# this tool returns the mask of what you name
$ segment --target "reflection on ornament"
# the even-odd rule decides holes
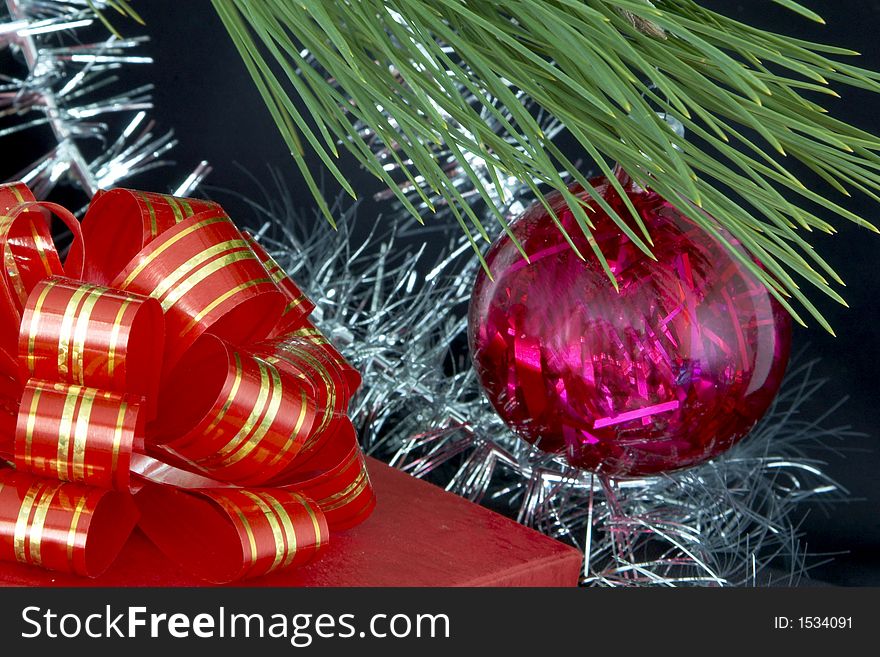
[[[644,254],[595,203],[590,203],[594,237],[619,283],[617,292],[560,196],[549,201],[586,261],[571,249],[542,205],[536,204],[513,223],[513,231],[531,260],[527,263],[509,236],[495,242],[486,258],[493,278],[480,271],[472,296],[469,319],[470,344],[476,370],[489,399],[506,423],[521,436],[547,452],[563,452],[572,465],[615,477],[638,476],[684,468],[713,458],[744,436],[764,414],[778,390],[788,358],[791,329],[789,317],[765,287],[717,241],[653,193],[629,184],[626,191],[653,239],[656,262]],[[622,217],[629,211],[606,179],[594,179],[591,184]],[[572,189],[583,198],[589,198],[581,188]]]

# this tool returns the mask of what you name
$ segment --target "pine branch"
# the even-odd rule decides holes
[[[89,7],[103,24],[112,34],[118,38],[122,38],[122,36],[109,19],[103,14],[102,8],[107,8],[112,9],[121,15],[133,20],[141,25],[145,25],[144,21],[127,0],[85,0]]]
[[[606,175],[617,162],[639,185],[651,187],[705,230],[730,246],[719,225],[763,263],[764,269],[730,249],[803,325],[802,308],[830,332],[831,328],[800,285],[803,281],[841,304],[843,300],[832,286],[841,280],[802,236],[803,231],[835,232],[833,226],[815,214],[821,210],[877,231],[874,226],[826,196],[805,187],[787,164],[798,160],[839,192],[854,189],[880,201],[880,139],[829,116],[815,98],[820,94],[835,96],[832,82],[880,92],[880,75],[839,60],[857,53],[845,49],[806,42],[746,25],[687,0],[369,0],[358,1],[212,0],[312,191],[330,217],[304,156],[308,146],[345,189],[355,194],[337,163],[340,144],[384,182],[416,217],[415,209],[356,131],[355,122],[368,126],[400,161],[412,161],[424,201],[437,194],[449,204],[474,245],[488,232],[432,155],[441,147],[482,157],[493,177],[514,176],[562,192],[585,235],[591,233],[590,209],[569,193],[560,168],[569,172],[644,252],[650,255],[651,237],[637,216],[619,216],[592,190],[513,93],[522,90],[540,109],[558,118]],[[656,111],[676,116],[699,141],[678,137]],[[791,0],[773,0],[807,18],[822,21],[814,12]],[[506,127],[501,135],[488,128],[481,116],[489,111]],[[334,84],[313,70],[304,49],[314,57]],[[478,175],[472,171],[475,187],[488,198]],[[602,253],[593,252],[614,280]],[[298,109],[295,96],[306,106],[306,116]],[[479,101],[464,101],[463,90]]]

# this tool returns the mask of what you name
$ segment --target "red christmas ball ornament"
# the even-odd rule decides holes
[[[719,455],[748,433],[769,407],[780,386],[790,351],[791,320],[766,287],[717,241],[652,191],[640,189],[627,180],[625,190],[652,236],[656,261],[645,255],[593,201],[594,237],[619,283],[616,291],[560,194],[548,200],[586,261],[572,250],[542,204],[536,204],[512,223],[512,230],[530,259],[526,261],[508,235],[496,241],[486,256],[492,279],[482,271],[477,276],[469,313],[469,338],[474,365],[488,398],[511,429],[546,452],[563,453],[571,465],[615,477],[641,476],[689,467]],[[605,178],[590,183],[623,218],[630,212]],[[585,200],[589,198],[579,186],[571,190]]]

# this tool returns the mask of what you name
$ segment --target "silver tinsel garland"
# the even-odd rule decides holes
[[[848,436],[847,428],[826,427],[835,410],[811,421],[798,415],[803,402],[819,390],[809,362],[792,367],[780,397],[752,435],[725,455],[701,467],[661,477],[614,483],[571,469],[563,460],[537,451],[508,430],[485,399],[465,353],[465,310],[477,264],[465,256],[472,247],[454,231],[444,208],[434,215],[383,144],[374,140],[370,144],[392,173],[400,174],[405,195],[441,230],[432,234],[431,252],[443,251],[437,259],[429,258],[427,245],[415,250],[400,249],[397,242],[412,224],[404,214],[389,232],[380,233],[377,224],[363,242],[353,243],[354,210],[341,211],[340,231],[330,234],[323,225],[307,233],[288,195],[270,189],[264,205],[251,202],[264,227],[257,235],[317,303],[316,321],[364,374],[364,385],[351,409],[366,450],[417,476],[428,478],[454,492],[502,511],[545,533],[582,547],[585,555],[584,585],[745,585],[759,583],[796,583],[808,566],[795,519],[804,500],[831,499],[840,490],[801,449],[815,440],[823,444]],[[95,43],[82,43],[76,33],[93,25],[97,17],[85,0],[0,0],[9,16],[0,15],[0,49],[7,46],[24,62],[24,75],[0,74],[0,137],[42,127],[49,128],[57,144],[16,177],[27,181],[42,198],[67,177],[88,195],[160,164],[175,142],[171,132],[159,135],[145,114],[151,107],[148,86],[102,96],[94,93],[117,83],[117,69],[151,60],[131,53],[146,38],[118,39],[110,35]],[[503,213],[515,214],[529,203],[529,187],[518,180],[504,180],[491,200]],[[463,165],[440,148],[436,154],[467,201],[482,198],[469,184]],[[189,195],[208,170],[204,162],[174,193]],[[83,140],[99,140],[101,154],[89,159],[80,146]],[[117,132],[103,117],[120,113],[128,118]],[[559,125],[550,117],[541,118],[547,135],[556,135]],[[467,160],[472,171],[486,172],[478,160]]]
[[[149,37],[118,38],[97,25],[99,19],[95,10],[106,11],[109,5],[100,0],[0,0],[0,53],[8,47],[21,63],[21,71],[0,71],[0,138],[27,131],[49,129],[53,144],[45,153],[10,179],[26,182],[39,198],[46,198],[58,183],[65,180],[80,188],[90,198],[99,189],[111,188],[130,177],[166,163],[164,158],[176,143],[172,132],[156,133],[155,123],[146,116],[151,107],[151,84],[120,90],[119,75],[129,66],[152,63],[152,58],[136,53]],[[190,195],[211,168],[203,161],[175,190],[176,195]],[[97,143],[90,158],[85,142]]]
[[[412,221],[398,200],[390,205],[401,218],[388,234],[372,234],[358,247],[351,246],[353,213],[349,213],[334,238],[304,236],[289,201],[257,210],[265,220],[262,237],[295,278],[305,286],[323,312],[320,323],[364,374],[364,388],[352,407],[366,450],[417,476],[427,478],[464,497],[491,506],[545,533],[578,546],[585,551],[583,585],[638,586],[797,584],[808,569],[807,549],[800,543],[796,518],[803,502],[838,498],[844,493],[803,450],[812,443],[826,444],[849,436],[849,428],[829,426],[835,406],[820,418],[804,419],[799,411],[823,384],[812,376],[813,363],[799,360],[791,368],[780,396],[749,437],[724,455],[698,468],[651,478],[612,482],[572,468],[561,458],[538,451],[509,430],[485,398],[466,355],[466,308],[477,266],[476,260],[459,257],[471,248],[451,219],[455,212],[441,204],[393,145],[385,144],[363,126],[355,126],[389,173],[399,178],[406,198],[432,226],[432,252],[437,253],[437,234],[446,246],[437,262],[427,262],[426,248],[408,252],[395,245],[400,236],[411,234]],[[529,205],[533,187],[515,179],[502,179],[500,191],[477,156],[460,163],[450,151],[437,146],[435,155],[466,201],[485,205],[487,198],[475,189],[466,168],[477,174],[493,207],[478,208],[491,227],[493,209],[511,217]],[[556,138],[561,128],[550,116],[541,116],[544,132]],[[682,135],[682,125],[674,116],[662,115],[672,129]],[[381,192],[376,200],[393,201],[392,192]],[[525,108],[533,108],[529,98],[518,96]]]
[[[377,225],[364,241],[352,244],[356,211],[340,212],[339,232],[309,231],[283,190],[269,194],[278,200],[252,204],[263,226],[258,237],[317,303],[316,321],[364,374],[364,386],[351,410],[366,450],[385,461],[472,500],[486,504],[542,532],[580,547],[585,553],[584,585],[621,586],[652,585],[671,586],[694,585],[723,586],[797,584],[810,566],[798,533],[798,516],[804,502],[839,498],[843,492],[822,470],[822,463],[807,457],[803,449],[816,443],[827,445],[850,436],[849,428],[832,426],[835,405],[819,419],[801,416],[803,402],[819,393],[822,383],[812,375],[813,363],[796,358],[776,403],[750,436],[721,457],[691,470],[638,480],[608,482],[569,467],[562,458],[541,453],[508,430],[483,395],[466,353],[466,321],[463,310],[469,298],[476,264],[457,255],[470,248],[466,241],[452,241],[439,260],[429,260],[426,249],[399,249],[397,228],[379,235]]]

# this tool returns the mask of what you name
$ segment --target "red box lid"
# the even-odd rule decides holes
[[[583,555],[577,550],[500,515],[370,458],[369,470],[378,498],[377,510],[363,525],[347,531],[332,533],[329,547],[313,562],[301,568],[239,583],[245,586],[359,587],[496,586],[577,586]],[[102,576],[93,580],[51,572],[16,563],[0,563],[0,584],[8,586],[202,586],[206,584],[184,572],[168,560],[139,532],[133,534],[116,563]]]

